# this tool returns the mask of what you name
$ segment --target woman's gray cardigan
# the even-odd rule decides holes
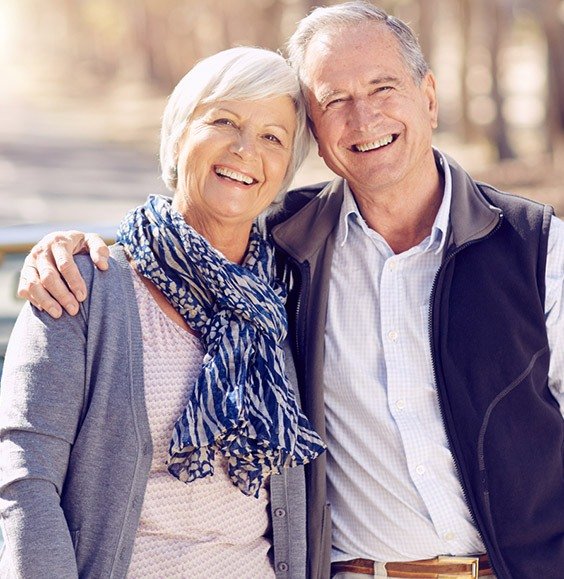
[[[130,268],[120,248],[114,245],[108,272],[98,272],[87,257],[76,260],[89,290],[88,299],[82,304],[78,316],[54,320],[26,304],[14,328],[6,356],[0,393],[0,518],[5,541],[4,551],[0,559],[0,577],[45,578],[117,578],[126,577],[151,462],[152,445],[144,398],[142,333]],[[305,494],[302,468],[285,470],[271,479],[271,511],[275,568],[278,577],[305,577]],[[290,379],[296,378],[289,367]]]

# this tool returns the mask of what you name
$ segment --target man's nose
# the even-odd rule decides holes
[[[375,103],[371,102],[367,99],[357,99],[352,103],[350,119],[350,123],[353,128],[360,130],[366,130],[371,128],[378,119],[381,113],[380,109]]]

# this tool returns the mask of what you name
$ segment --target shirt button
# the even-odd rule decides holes
[[[416,468],[416,473],[421,476],[422,475],[426,472],[426,469],[424,465],[418,465]]]
[[[404,399],[400,399],[396,401],[395,405],[398,410],[402,410],[405,408],[406,404]]]
[[[283,517],[287,514],[286,513],[285,509],[281,508],[276,508],[274,511],[275,518],[276,517]]]
[[[285,562],[279,562],[277,565],[277,569],[282,572],[284,572],[288,571],[289,567],[287,563]]]
[[[455,539],[455,533],[451,531],[448,531],[443,534],[443,539],[447,541],[451,541]]]
[[[396,342],[398,338],[398,332],[394,330],[393,330],[389,332],[388,333],[387,335],[389,340],[393,342]]]

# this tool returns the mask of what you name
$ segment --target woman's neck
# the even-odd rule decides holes
[[[247,251],[252,224],[244,225],[240,224],[235,224],[231,227],[224,224],[214,223],[207,220],[205,222],[194,218],[191,216],[185,216],[186,223],[192,227],[197,233],[201,235],[217,250],[222,253],[225,258],[234,263],[242,263]]]
[[[252,221],[244,222],[235,220],[231,221],[224,219],[212,218],[208,215],[202,215],[197,210],[192,207],[186,207],[176,206],[175,209],[181,213],[186,223],[202,236],[217,250],[222,253],[225,258],[234,263],[242,263],[247,252],[252,225]]]

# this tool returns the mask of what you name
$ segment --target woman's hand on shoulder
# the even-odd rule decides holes
[[[21,271],[17,296],[28,300],[39,309],[47,311],[54,318],[61,317],[63,308],[71,315],[75,315],[79,309],[79,302],[84,301],[87,295],[86,286],[72,255],[79,253],[88,253],[98,269],[105,271],[108,267],[109,250],[103,239],[95,233],[84,233],[77,231],[58,231],[45,236],[34,246],[26,258]]]

